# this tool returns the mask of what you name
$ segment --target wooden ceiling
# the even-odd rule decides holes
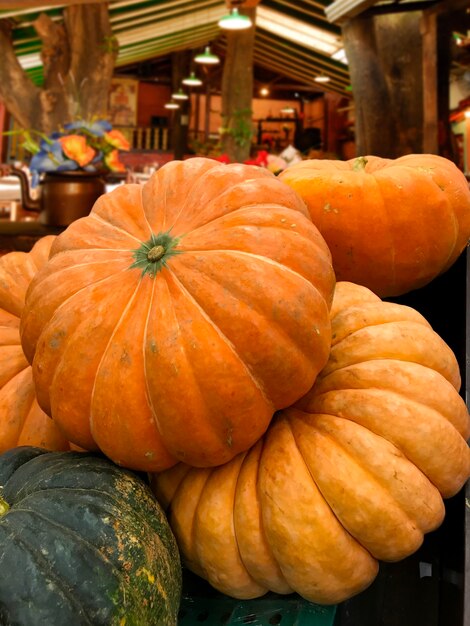
[[[342,49],[341,29],[327,20],[325,10],[332,0],[260,0],[257,9],[254,56],[255,70],[255,85],[266,83],[277,86],[280,91],[287,84],[297,91],[310,91],[313,95],[330,90],[350,97],[348,65],[332,57],[333,53]],[[216,22],[228,12],[226,0],[116,0],[108,2],[113,31],[119,42],[119,54],[116,66],[116,72],[149,75],[154,71],[156,79],[168,67],[171,52],[183,50],[200,51],[209,44],[218,55],[224,56],[227,38]],[[39,55],[41,44],[32,24],[42,10],[55,19],[60,20],[64,2],[51,0],[46,4],[24,0],[0,2],[0,17],[14,20],[13,36],[16,52],[23,66],[37,83],[43,78]],[[313,79],[322,74],[330,76],[330,82],[321,86]]]
[[[119,43],[119,54],[116,66],[116,73],[135,75],[143,79],[169,81],[171,74],[171,54],[176,51],[187,50],[195,53],[201,52],[209,43],[213,51],[223,57],[226,49],[226,36],[216,22],[227,13],[231,1],[243,7],[257,3],[254,57],[255,90],[268,84],[275,97],[285,98],[294,93],[304,93],[314,97],[328,90],[350,97],[350,78],[346,59],[340,60],[336,53],[342,50],[341,22],[364,11],[411,10],[438,5],[446,6],[455,2],[464,3],[469,0],[112,0],[108,2],[113,31]],[[60,20],[65,2],[50,0],[46,3],[31,0],[0,0],[0,18],[13,20],[13,33],[15,49],[20,61],[35,82],[42,81],[42,67],[40,59],[41,42],[33,26],[34,21],[43,10],[56,20]],[[330,76],[329,83],[319,85],[314,79],[320,75]],[[88,2],[101,2],[105,0],[88,0]],[[87,0],[74,0],[82,4]]]

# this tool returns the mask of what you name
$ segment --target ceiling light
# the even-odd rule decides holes
[[[216,55],[212,53],[209,46],[206,46],[203,53],[197,55],[194,59],[194,61],[201,64],[205,64],[212,65],[220,63],[220,58]]]
[[[238,8],[232,8],[229,14],[224,16],[219,20],[218,25],[221,28],[227,30],[242,30],[252,27],[252,21],[248,16],[239,14]]]
[[[321,83],[326,83],[330,81],[330,77],[325,75],[319,75],[314,78],[315,83],[316,82]]]
[[[259,92],[261,96],[265,96],[269,95],[270,92],[268,87],[262,87]]]
[[[189,98],[188,94],[187,94],[180,88],[177,93],[173,93],[171,97],[175,100],[186,100]]]
[[[174,102],[169,102],[165,104],[164,103],[164,108],[169,109],[179,109],[180,107],[178,103]]]
[[[182,83],[186,85],[193,86],[198,86],[202,85],[202,80],[196,77],[194,70],[193,72],[191,72],[190,76],[182,80]]]
[[[344,48],[341,48],[331,55],[331,59],[332,58],[342,63],[347,64],[348,64],[346,53]]]

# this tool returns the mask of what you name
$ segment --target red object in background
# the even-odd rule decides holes
[[[212,157],[217,161],[223,163],[228,164],[230,163],[230,159],[227,154],[224,153],[216,157]]]
[[[263,166],[266,167],[268,162],[267,157],[268,159],[268,152],[264,150],[260,150],[259,152],[258,150],[256,157],[253,159],[249,159],[244,161],[244,164],[255,165],[263,167]]]

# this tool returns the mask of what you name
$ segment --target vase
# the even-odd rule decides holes
[[[24,210],[39,213],[38,221],[45,225],[61,227],[65,227],[74,221],[89,214],[98,197],[106,192],[105,181],[102,172],[90,172],[82,170],[76,170],[46,173],[39,186],[39,195],[37,199],[32,199],[30,194],[28,178],[22,170],[13,168],[11,173],[20,177],[22,206]]]

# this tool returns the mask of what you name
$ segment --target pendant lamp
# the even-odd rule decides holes
[[[220,58],[216,55],[211,52],[210,46],[206,46],[203,53],[197,55],[194,59],[194,61],[201,64],[214,65],[220,63]]]
[[[224,16],[219,20],[218,25],[221,28],[227,30],[243,30],[251,27],[252,23],[251,19],[247,16],[239,13],[238,8],[235,7],[230,10],[230,13]]]
[[[180,88],[177,92],[173,93],[171,97],[175,100],[188,100],[189,97],[187,93],[186,93]]]
[[[194,71],[190,73],[190,76],[182,80],[182,83],[189,86],[198,86],[202,85],[202,80],[196,77],[195,73]]]

